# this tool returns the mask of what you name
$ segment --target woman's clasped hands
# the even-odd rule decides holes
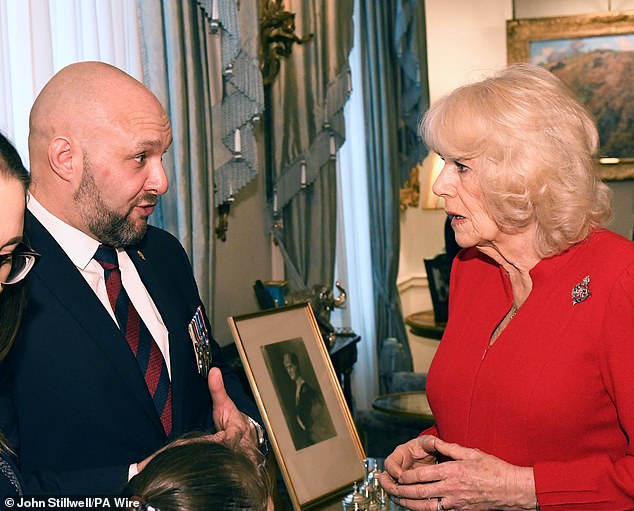
[[[418,511],[461,510],[506,510],[537,509],[532,468],[514,466],[484,452],[444,441],[434,436],[423,435],[398,446],[385,461],[385,469],[380,478],[380,484],[396,503],[405,508]]]

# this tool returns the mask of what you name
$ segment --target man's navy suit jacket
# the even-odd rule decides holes
[[[127,481],[129,464],[141,461],[174,438],[188,432],[213,429],[211,401],[206,380],[198,372],[188,326],[198,306],[202,305],[187,255],[178,241],[167,232],[150,226],[141,243],[127,249],[169,332],[173,409],[173,430],[171,438],[167,438],[135,359],[121,332],[83,277],[55,240],[31,213],[27,212],[27,235],[32,247],[43,256],[29,276],[27,308],[20,333],[2,370],[5,396],[0,405],[0,413],[5,424],[9,417],[14,421],[7,432],[16,436],[20,467],[26,483],[26,494],[117,495]],[[219,346],[212,340],[214,365],[221,366],[227,391],[240,410],[259,421],[260,416],[254,403],[248,398],[240,381],[222,361]]]

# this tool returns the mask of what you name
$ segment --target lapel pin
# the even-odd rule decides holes
[[[591,293],[589,287],[590,278],[588,274],[580,283],[575,285],[572,289],[572,298],[573,306],[585,300],[591,296]]]
[[[140,250],[137,250],[137,255],[140,256],[138,257],[144,261],[146,260],[143,254]]]

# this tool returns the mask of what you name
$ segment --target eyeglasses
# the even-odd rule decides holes
[[[23,280],[41,255],[34,251],[24,244],[19,244],[12,253],[0,255],[0,284],[5,285],[11,285]]]

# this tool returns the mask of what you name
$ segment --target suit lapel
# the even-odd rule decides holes
[[[35,250],[42,254],[42,258],[32,271],[30,286],[43,285],[60,301],[86,333],[86,342],[94,342],[103,352],[106,360],[110,361],[114,370],[126,384],[157,427],[163,430],[161,423],[137,363],[123,335],[88,284],[69,258],[50,234],[31,213],[27,212],[26,222],[29,241]]]
[[[176,434],[183,429],[183,417],[184,393],[186,392],[184,375],[191,370],[188,365],[192,356],[192,351],[189,344],[186,330],[187,326],[177,312],[174,302],[177,298],[174,294],[178,291],[169,288],[169,279],[163,274],[166,270],[156,254],[139,249],[139,247],[129,247],[126,251],[135,265],[142,281],[155,304],[168,331],[172,388],[173,426],[172,431]]]

